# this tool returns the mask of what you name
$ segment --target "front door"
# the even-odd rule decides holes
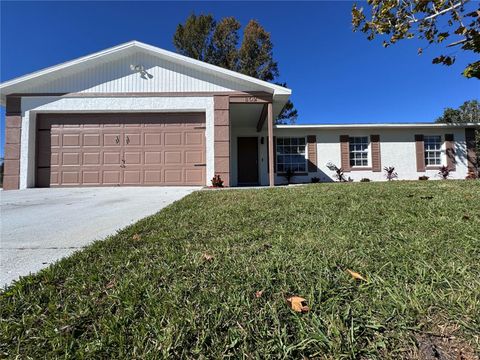
[[[238,185],[258,185],[258,137],[239,137],[237,140],[237,147],[238,169]]]

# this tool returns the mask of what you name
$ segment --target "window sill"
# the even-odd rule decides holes
[[[426,166],[425,169],[428,170],[439,170],[443,167],[441,166]]]
[[[351,167],[349,171],[372,171],[372,167]]]
[[[293,173],[293,176],[304,176],[308,175],[308,172],[297,172]],[[277,172],[276,174],[279,176],[283,176],[286,175],[286,172]]]

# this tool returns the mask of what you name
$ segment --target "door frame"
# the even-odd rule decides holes
[[[237,137],[237,186],[257,186],[260,184],[259,179],[260,172],[259,169],[259,151],[258,136],[241,136]],[[253,182],[241,182],[239,178],[240,178],[240,148],[239,150],[240,143],[240,139],[255,139],[256,149],[256,180]]]

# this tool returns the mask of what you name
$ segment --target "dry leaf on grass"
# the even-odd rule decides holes
[[[355,279],[360,280],[367,281],[362,275],[349,269],[345,270]]]
[[[115,280],[111,280],[106,286],[105,288],[108,290],[108,289],[112,289],[115,286],[116,282]]]
[[[141,240],[141,235],[137,234],[134,234],[132,237],[132,238],[134,241],[138,241]]]
[[[207,253],[204,253],[203,255],[203,259],[206,261],[212,261],[214,258],[214,256]]]
[[[310,310],[308,306],[307,305],[306,299],[303,298],[298,296],[293,296],[286,299],[287,303],[292,310],[296,312],[305,313],[309,311]]]
[[[260,298],[263,294],[263,290],[259,290],[261,291],[256,291],[255,296],[256,298]]]

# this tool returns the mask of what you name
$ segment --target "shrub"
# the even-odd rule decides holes
[[[425,175],[421,176],[420,175],[419,180],[425,181],[429,179],[429,177]]]
[[[345,178],[344,171],[342,168],[339,168],[334,164],[330,162],[326,164],[326,165],[328,169],[335,172],[335,177],[338,181],[343,182],[347,182],[347,179]],[[348,181],[353,181],[353,180],[349,178]]]
[[[468,180],[474,180],[479,178],[474,174],[476,173],[469,173],[466,177],[465,179]]]
[[[224,181],[221,179],[220,175],[217,174],[216,176],[215,174],[211,181],[213,187],[215,187],[222,188],[223,186]]]
[[[384,167],[384,171],[387,173],[385,175],[389,182],[390,181],[391,181],[397,178],[398,178],[398,174],[395,171],[395,167],[391,166],[389,167]]]
[[[287,169],[284,174],[283,172],[283,178],[284,176],[288,184],[292,183],[291,182],[291,179],[294,177],[295,173],[291,168],[287,168]]]
[[[368,178],[363,178],[359,181],[362,182],[369,182],[372,181]]]
[[[318,183],[320,182],[320,178],[316,177],[312,177],[311,180],[312,183]]]
[[[445,180],[447,180],[450,175],[451,169],[450,169],[446,166],[442,166],[439,171],[438,174]]]

